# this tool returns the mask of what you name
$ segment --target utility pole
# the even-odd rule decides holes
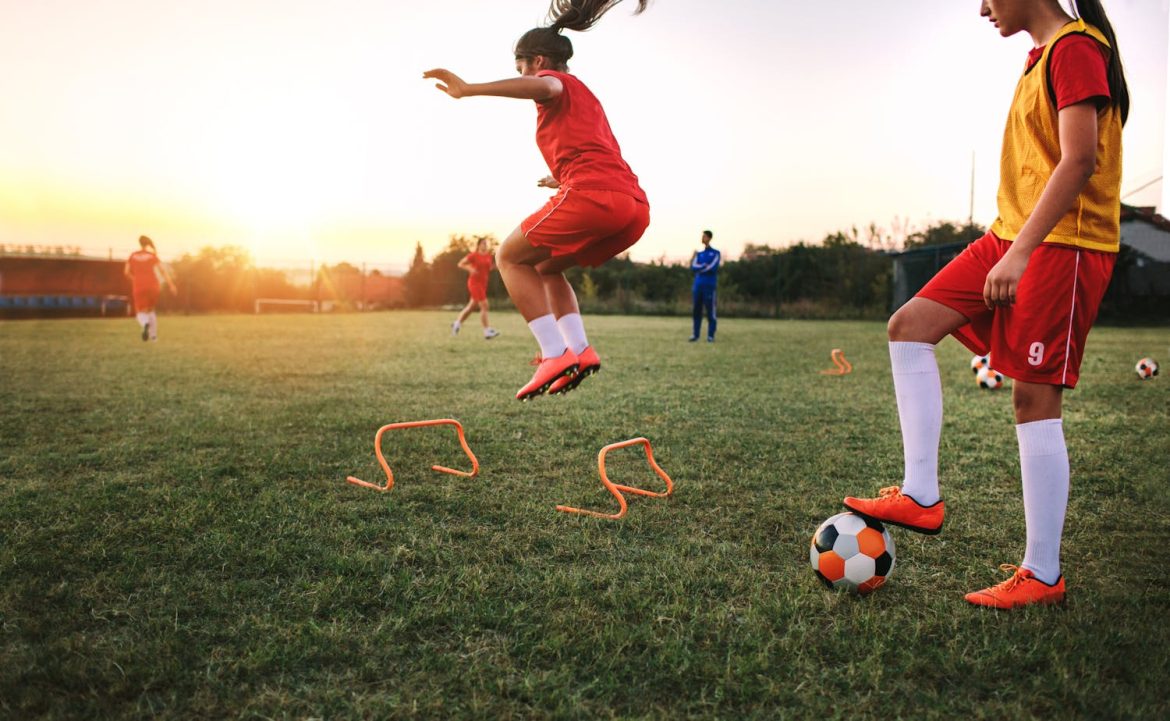
[[[1162,188],[1161,205],[1157,210],[1164,218],[1170,211],[1170,186],[1165,179],[1166,172],[1170,167],[1170,74],[1168,72],[1165,102],[1167,114],[1163,124],[1163,143]],[[1167,43],[1167,70],[1170,71],[1170,43]],[[1170,29],[1170,14],[1168,12],[1167,23]]]
[[[975,193],[975,153],[973,150],[972,153],[970,186],[969,212],[968,227],[973,226],[973,213]]]

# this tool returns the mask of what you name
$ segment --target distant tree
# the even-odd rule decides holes
[[[430,268],[425,259],[421,243],[416,243],[416,250],[409,269],[404,279],[406,302],[409,307],[419,307],[427,304],[428,300],[430,280]]]
[[[960,225],[950,221],[941,221],[922,230],[909,233],[906,238],[904,249],[908,250],[913,248],[962,242],[969,243],[984,235],[986,231],[984,227],[974,223],[965,223]]]

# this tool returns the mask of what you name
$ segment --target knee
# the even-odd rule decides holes
[[[1013,385],[1012,399],[1014,412],[1017,423],[1025,423],[1042,420],[1056,419],[1061,417],[1062,409],[1062,387],[1044,384],[1038,384],[1015,381]]]
[[[888,321],[887,326],[887,333],[889,341],[899,341],[906,340],[910,335],[913,326],[911,313],[907,310],[907,306],[904,305],[893,314]]]

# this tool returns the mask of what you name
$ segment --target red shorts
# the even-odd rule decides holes
[[[1052,244],[1042,244],[1034,250],[1018,287],[1015,304],[988,309],[982,300],[986,275],[1011,246],[1011,242],[1002,240],[990,232],[969,246],[929,281],[917,296],[937,302],[963,314],[970,322],[954,332],[954,337],[975,354],[990,354],[992,367],[1015,380],[1074,388],[1077,382],[1086,339],[1110,279],[1117,255]]]
[[[156,284],[144,287],[134,286],[132,294],[133,296],[133,301],[136,312],[145,312],[153,309],[157,304],[160,293],[160,286]]]
[[[553,257],[571,255],[578,265],[596,267],[630,247],[639,240],[649,224],[649,206],[629,195],[613,191],[572,189],[563,187],[541,209],[524,220],[519,228],[531,245],[550,248]]]
[[[467,286],[471,299],[477,302],[484,302],[487,298],[487,281],[482,282],[475,280],[475,275],[468,279]]]

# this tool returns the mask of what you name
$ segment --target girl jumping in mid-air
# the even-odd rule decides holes
[[[1004,582],[964,596],[971,604],[1002,609],[1063,602],[1066,584],[1060,568],[1060,547],[1070,482],[1069,461],[1062,424],[1062,390],[1076,385],[1087,336],[1110,278],[1119,245],[1121,130],[1128,113],[1129,97],[1113,30],[1098,0],[1076,0],[1074,18],[1055,0],[982,0],[981,11],[1005,38],[1025,30],[1034,42],[1010,109],[1003,144],[997,218],[990,231],[949,264],[889,320],[890,353],[905,456],[903,485],[884,488],[877,499],[845,498],[845,506],[861,514],[927,534],[939,533],[945,516],[937,476],[942,399],[934,346],[949,333],[978,355],[990,354],[994,367],[1012,378],[1027,539],[1021,566],[1004,565],[1012,575]]]
[[[551,26],[529,30],[515,43],[515,67],[521,77],[482,83],[468,83],[446,69],[427,70],[422,76],[440,81],[435,86],[453,98],[487,95],[536,101],[537,143],[551,173],[537,184],[558,190],[545,206],[525,219],[507,238],[497,251],[497,264],[508,292],[541,347],[538,366],[531,380],[515,394],[522,401],[545,393],[566,393],[601,367],[600,359],[587,340],[575,293],[562,272],[574,266],[598,266],[638,242],[649,223],[649,203],[635,176],[623,158],[600,103],[582,82],[568,72],[567,64],[573,53],[571,41],[560,33],[565,29],[585,31],[620,0],[554,0],[550,8]],[[648,0],[638,0],[637,14],[644,10]]]
[[[467,284],[470,297],[469,301],[452,325],[452,335],[458,335],[462,324],[469,316],[474,308],[479,306],[484,338],[490,340],[500,334],[489,325],[487,291],[490,273],[494,266],[493,255],[488,251],[488,238],[480,237],[477,242],[476,249],[459,261],[458,267],[469,273]]]
[[[171,292],[176,293],[176,286],[169,272],[159,259],[153,242],[148,236],[139,236],[140,249],[130,255],[124,267],[124,275],[131,280],[132,288],[132,296],[137,320],[141,328],[141,337],[143,341],[157,341],[157,317],[155,309],[160,293],[159,272],[163,275]]]

